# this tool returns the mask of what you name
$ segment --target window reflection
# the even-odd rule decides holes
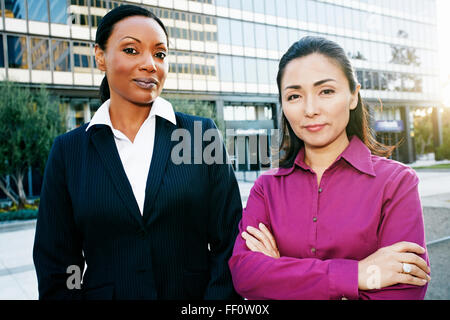
[[[25,0],[5,0],[5,17],[11,18],[26,19],[26,13]]]
[[[40,21],[44,22],[48,22],[48,16],[47,1],[39,0],[29,0],[27,1],[28,5],[28,16],[30,20]]]
[[[92,56],[90,44],[89,43],[81,42],[75,42],[73,43],[73,47],[74,55],[73,53],[74,65],[74,72],[90,73],[92,65],[91,64],[91,56]]]
[[[0,36],[0,68],[4,68],[5,67],[4,58],[4,53],[3,40],[3,36]]]
[[[26,37],[13,36],[9,35],[7,37],[7,43],[8,49],[7,47],[8,57],[8,64],[9,68],[13,68],[26,69],[28,68],[27,56],[27,52]]]
[[[50,52],[48,39],[36,38],[32,37],[30,40],[30,52],[32,64],[32,69],[37,70],[50,70],[50,59],[49,54]]]
[[[50,3],[50,23],[66,24],[68,23],[67,18],[68,20],[67,9],[67,0],[52,0],[48,3]]]
[[[234,82],[239,82],[244,83],[245,81],[245,75],[244,58],[242,57],[233,56],[232,61],[233,74],[233,78]]]
[[[257,70],[256,59],[254,58],[245,58],[245,64],[246,82],[254,84],[258,82],[257,75]]]
[[[233,80],[232,68],[229,67],[232,65],[231,56],[229,56],[219,55],[219,79],[222,81],[228,82],[232,82]]]
[[[52,40],[52,49],[53,61],[54,71],[71,71],[70,54],[70,44],[68,41],[56,40]]]

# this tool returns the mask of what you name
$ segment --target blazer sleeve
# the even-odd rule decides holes
[[[39,209],[37,220],[33,252],[33,258],[37,275],[39,295],[39,299],[76,299],[81,298],[81,290],[68,288],[67,283],[68,278],[75,273],[67,272],[69,266],[78,265],[80,278],[83,273],[84,265],[84,259],[82,253],[82,238],[75,225],[71,201],[67,185],[61,135],[55,139],[46,165],[41,193]]]
[[[238,224],[242,214],[242,204],[239,189],[232,166],[228,162],[225,148],[221,138],[220,141],[215,141],[216,145],[222,149],[223,157],[215,158],[224,160],[218,161],[208,165],[209,179],[209,198],[208,241],[210,245],[210,256],[209,260],[210,268],[210,279],[204,297],[206,299],[218,300],[221,299],[238,299],[240,298],[234,289],[232,282],[231,275],[228,265],[228,261],[231,255],[238,228]],[[215,139],[221,136],[212,119],[206,124],[206,129],[216,130]]]
[[[404,169],[393,173],[385,193],[385,199],[382,211],[382,215],[378,233],[378,248],[389,246],[397,242],[404,241],[414,242],[426,249],[423,215],[418,188],[419,179],[413,170],[405,167]],[[404,300],[420,300],[424,299],[428,285],[418,286],[403,284],[399,284],[377,290],[363,291],[359,291],[359,299]],[[429,260],[428,253],[426,252],[420,256],[429,264]]]

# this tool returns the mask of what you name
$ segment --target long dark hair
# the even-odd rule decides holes
[[[106,50],[106,45],[109,38],[112,32],[114,25],[118,22],[128,17],[133,16],[143,16],[151,18],[155,20],[162,28],[168,40],[168,33],[166,28],[160,19],[154,14],[150,11],[142,7],[134,5],[122,5],[115,8],[110,11],[103,17],[98,26],[96,33],[96,38],[95,42],[102,50]],[[110,94],[109,87],[106,75],[105,75],[100,86],[100,98],[102,103],[110,98]]]
[[[350,92],[354,93],[358,83],[352,66],[342,47],[330,40],[320,37],[307,36],[294,43],[283,56],[280,61],[277,77],[277,81],[280,106],[282,102],[281,87],[281,83],[285,68],[288,63],[294,59],[303,57],[315,53],[321,54],[336,61],[344,73],[349,83]],[[350,111],[350,117],[346,128],[346,132],[348,137],[355,135],[369,148],[372,154],[386,157],[390,156],[396,146],[389,146],[379,143],[374,137],[373,131],[369,125],[369,114],[359,92],[358,92],[358,103],[355,109]],[[288,168],[292,166],[299,151],[304,145],[303,141],[297,137],[283,113],[281,118],[282,136],[282,140],[279,149],[280,154],[282,155],[279,164],[280,167]]]

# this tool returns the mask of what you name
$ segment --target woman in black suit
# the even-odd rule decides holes
[[[159,97],[168,72],[168,35],[163,23],[149,11],[138,6],[124,5],[111,10],[99,24],[96,37],[95,56],[98,68],[106,73],[100,89],[103,103],[90,122],[55,139],[46,167],[37,222],[33,256],[37,274],[40,299],[228,299],[239,298],[234,290],[227,262],[231,254],[242,210],[239,190],[232,168],[219,154],[226,154],[213,120],[174,112],[170,103]],[[212,132],[220,146],[212,156],[220,161],[190,161],[202,156],[207,146],[205,141],[193,141],[198,130]],[[183,137],[183,145],[189,144],[195,147],[183,149],[183,160],[180,165],[176,138]],[[76,276],[80,277],[87,265],[81,285],[77,285]]]

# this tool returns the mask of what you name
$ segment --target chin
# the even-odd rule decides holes
[[[159,95],[155,92],[151,92],[150,97],[148,93],[145,96],[141,95],[140,96],[133,99],[133,103],[140,106],[144,106],[148,107],[148,105],[154,101]]]
[[[307,137],[306,139],[302,139],[306,145],[311,148],[322,148],[327,146],[333,142],[334,140],[329,137],[316,137],[310,138],[312,137]]]

